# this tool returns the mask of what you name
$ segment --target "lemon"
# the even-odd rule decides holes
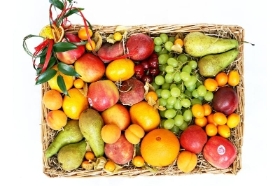
[[[39,35],[40,36],[46,39],[53,39],[54,38],[53,35],[52,29],[50,25],[47,25],[43,27],[40,32]]]
[[[48,81],[48,85],[49,85],[51,89],[56,90],[62,93],[63,93],[61,89],[59,87],[57,83],[57,79],[58,75],[61,75],[62,76],[65,83],[66,89],[67,90],[68,90],[73,86],[74,80],[75,78],[73,76],[69,76],[59,72],[57,72],[57,74]],[[58,68],[56,64],[53,68],[53,69],[58,70]]]
[[[82,91],[82,90],[75,88],[71,88],[68,92],[69,96],[65,95],[63,101],[62,108],[64,112],[67,116],[68,117],[75,120],[79,119],[80,114],[86,109],[87,109],[89,105],[88,102],[87,98]]]

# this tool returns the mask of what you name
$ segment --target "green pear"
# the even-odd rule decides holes
[[[81,141],[83,138],[83,136],[80,130],[78,120],[69,120],[65,126],[64,126],[63,130],[59,131],[52,142],[46,150],[45,153],[45,157],[48,158],[49,158],[58,152],[60,148],[67,144],[74,143]]]
[[[231,64],[237,57],[239,53],[238,49],[232,49],[232,50],[219,54],[213,54],[207,55],[201,58],[198,62],[198,66],[199,72],[202,76],[207,77],[213,77],[221,71],[223,70]]]
[[[85,155],[86,151],[87,144],[84,139],[81,141],[76,143],[68,144],[62,147],[59,151],[57,157],[58,161],[60,164],[63,170],[68,171],[69,171],[73,170],[77,168],[81,165]]]
[[[82,133],[84,137],[88,143],[90,147],[94,153],[96,157],[100,157],[104,155],[104,142],[101,136],[101,130],[104,124],[103,118],[101,116],[98,111],[95,110],[91,108],[88,108],[81,113],[79,119],[79,126]]]
[[[233,39],[220,38],[206,35],[204,33],[200,32],[192,32],[188,34],[187,34],[185,38],[184,39],[185,52],[194,57],[201,57],[209,54],[213,54],[222,53],[232,49],[237,48],[239,44],[237,40]]]

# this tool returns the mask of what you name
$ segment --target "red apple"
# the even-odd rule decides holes
[[[119,92],[120,92],[120,100],[123,105],[128,105],[130,106],[135,104],[143,100],[144,98],[144,91],[145,93],[144,87],[144,83],[134,77],[122,82]]]
[[[99,57],[91,53],[86,53],[80,57],[74,64],[74,67],[77,73],[81,76],[80,78],[84,81],[90,83],[101,79],[105,72],[105,66],[104,64]]]
[[[119,99],[119,92],[117,86],[110,80],[98,80],[98,81],[90,83],[90,84],[88,88],[88,92],[87,97],[88,95],[88,101],[91,107],[97,110],[98,111],[103,111],[109,108],[117,103]]]
[[[121,136],[115,143],[111,144],[106,143],[105,146],[105,155],[110,159],[116,163],[119,164],[125,164],[131,161],[133,157],[134,151],[134,146],[125,138],[123,134]]]
[[[238,97],[236,92],[232,87],[226,86],[228,87],[221,87],[214,93],[214,97],[212,101],[213,109],[218,112],[221,112],[227,115],[231,114],[232,113],[237,109],[238,105]]]
[[[101,115],[103,119],[105,124],[114,124],[118,126],[121,130],[124,130],[129,126],[130,122],[130,116],[128,108],[121,104],[118,103],[105,110],[101,113]]]
[[[126,44],[129,54],[130,58],[133,60],[139,60],[137,61],[143,60],[147,58],[153,53],[154,49],[154,43],[152,38],[146,34],[142,33],[134,33],[136,34],[132,34],[128,39]]]
[[[180,143],[181,145],[184,149],[197,154],[201,152],[204,146],[207,141],[207,135],[205,131],[199,126],[195,125],[190,125],[183,131],[180,137]]]
[[[98,51],[98,53],[97,53],[100,58],[104,63],[108,63],[114,60],[118,57],[123,55],[124,53],[123,45],[122,42],[117,42],[113,44],[107,43],[103,44]]]
[[[86,49],[85,50],[85,45],[78,45],[76,49],[68,50],[70,51],[61,52],[57,52],[56,55],[59,60],[64,63],[68,64],[72,64],[85,53]],[[65,36],[66,39],[62,40],[63,41],[65,41],[67,39],[69,42],[81,42],[80,38],[75,34],[70,33],[66,33]]]
[[[227,139],[220,136],[213,136],[208,140],[203,149],[203,155],[204,157],[210,164],[219,169],[225,169],[227,168],[233,163],[237,156],[237,150],[235,146],[232,142]]]

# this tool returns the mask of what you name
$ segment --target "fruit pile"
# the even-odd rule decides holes
[[[63,171],[84,170],[102,170],[110,174],[116,174],[125,167],[129,166],[133,168],[141,169],[154,170],[169,166],[174,166],[184,173],[191,173],[198,165],[199,156],[203,157],[210,165],[218,169],[228,169],[236,159],[238,152],[236,146],[230,139],[232,131],[241,123],[241,113],[237,113],[238,103],[238,96],[235,88],[242,81],[238,70],[230,68],[234,63],[239,54],[238,48],[239,44],[237,40],[229,38],[220,38],[200,32],[179,33],[175,34],[162,33],[157,35],[149,35],[145,33],[130,33],[126,27],[118,26],[113,33],[105,35],[100,34],[98,30],[93,30],[90,25],[81,26],[76,32],[68,32],[62,20],[71,14],[66,10],[79,13],[78,9],[67,9],[67,1],[52,1],[52,5],[64,10],[65,15],[60,15],[49,25],[43,28],[39,35],[45,39],[33,57],[40,57],[39,64],[33,66],[37,73],[36,84],[45,84],[48,88],[44,91],[42,102],[47,111],[45,118],[46,124],[55,134],[44,152],[44,157],[56,163]]]

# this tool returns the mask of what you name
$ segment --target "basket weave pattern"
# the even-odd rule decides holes
[[[158,36],[161,33],[166,33],[170,35],[175,35],[178,33],[183,33],[184,35],[190,32],[198,31],[206,33],[208,35],[216,36],[224,38],[233,38],[237,40],[241,43],[239,47],[239,55],[237,58],[226,70],[237,69],[241,76],[240,82],[236,89],[239,100],[239,105],[236,112],[241,115],[241,122],[237,127],[231,130],[231,137],[228,139],[233,142],[237,148],[238,152],[237,157],[233,164],[227,169],[219,170],[212,166],[203,158],[202,154],[198,154],[198,162],[196,168],[189,174],[200,174],[204,173],[221,174],[237,174],[241,167],[241,159],[243,138],[244,120],[244,83],[243,62],[244,58],[243,53],[244,29],[242,27],[235,25],[197,24],[191,25],[147,25],[127,26],[128,30],[128,34],[136,33],[139,32],[146,33],[152,37]],[[43,172],[50,177],[83,177],[106,176],[128,176],[130,177],[139,175],[144,176],[176,175],[187,175],[178,169],[175,162],[170,166],[161,168],[157,170],[153,170],[140,168],[136,168],[130,164],[124,165],[122,169],[116,174],[110,174],[102,170],[85,170],[81,168],[68,172],[62,170],[57,161],[56,156],[46,159],[43,155]],[[42,103],[42,121],[41,125],[42,133],[42,147],[43,153],[53,140],[57,132],[49,128],[46,123],[46,116],[48,111]],[[99,31],[104,39],[110,34],[114,33],[116,26],[91,25],[94,31]],[[71,32],[76,33],[82,25],[72,25],[66,32]],[[42,96],[49,88],[46,82],[42,86]]]

